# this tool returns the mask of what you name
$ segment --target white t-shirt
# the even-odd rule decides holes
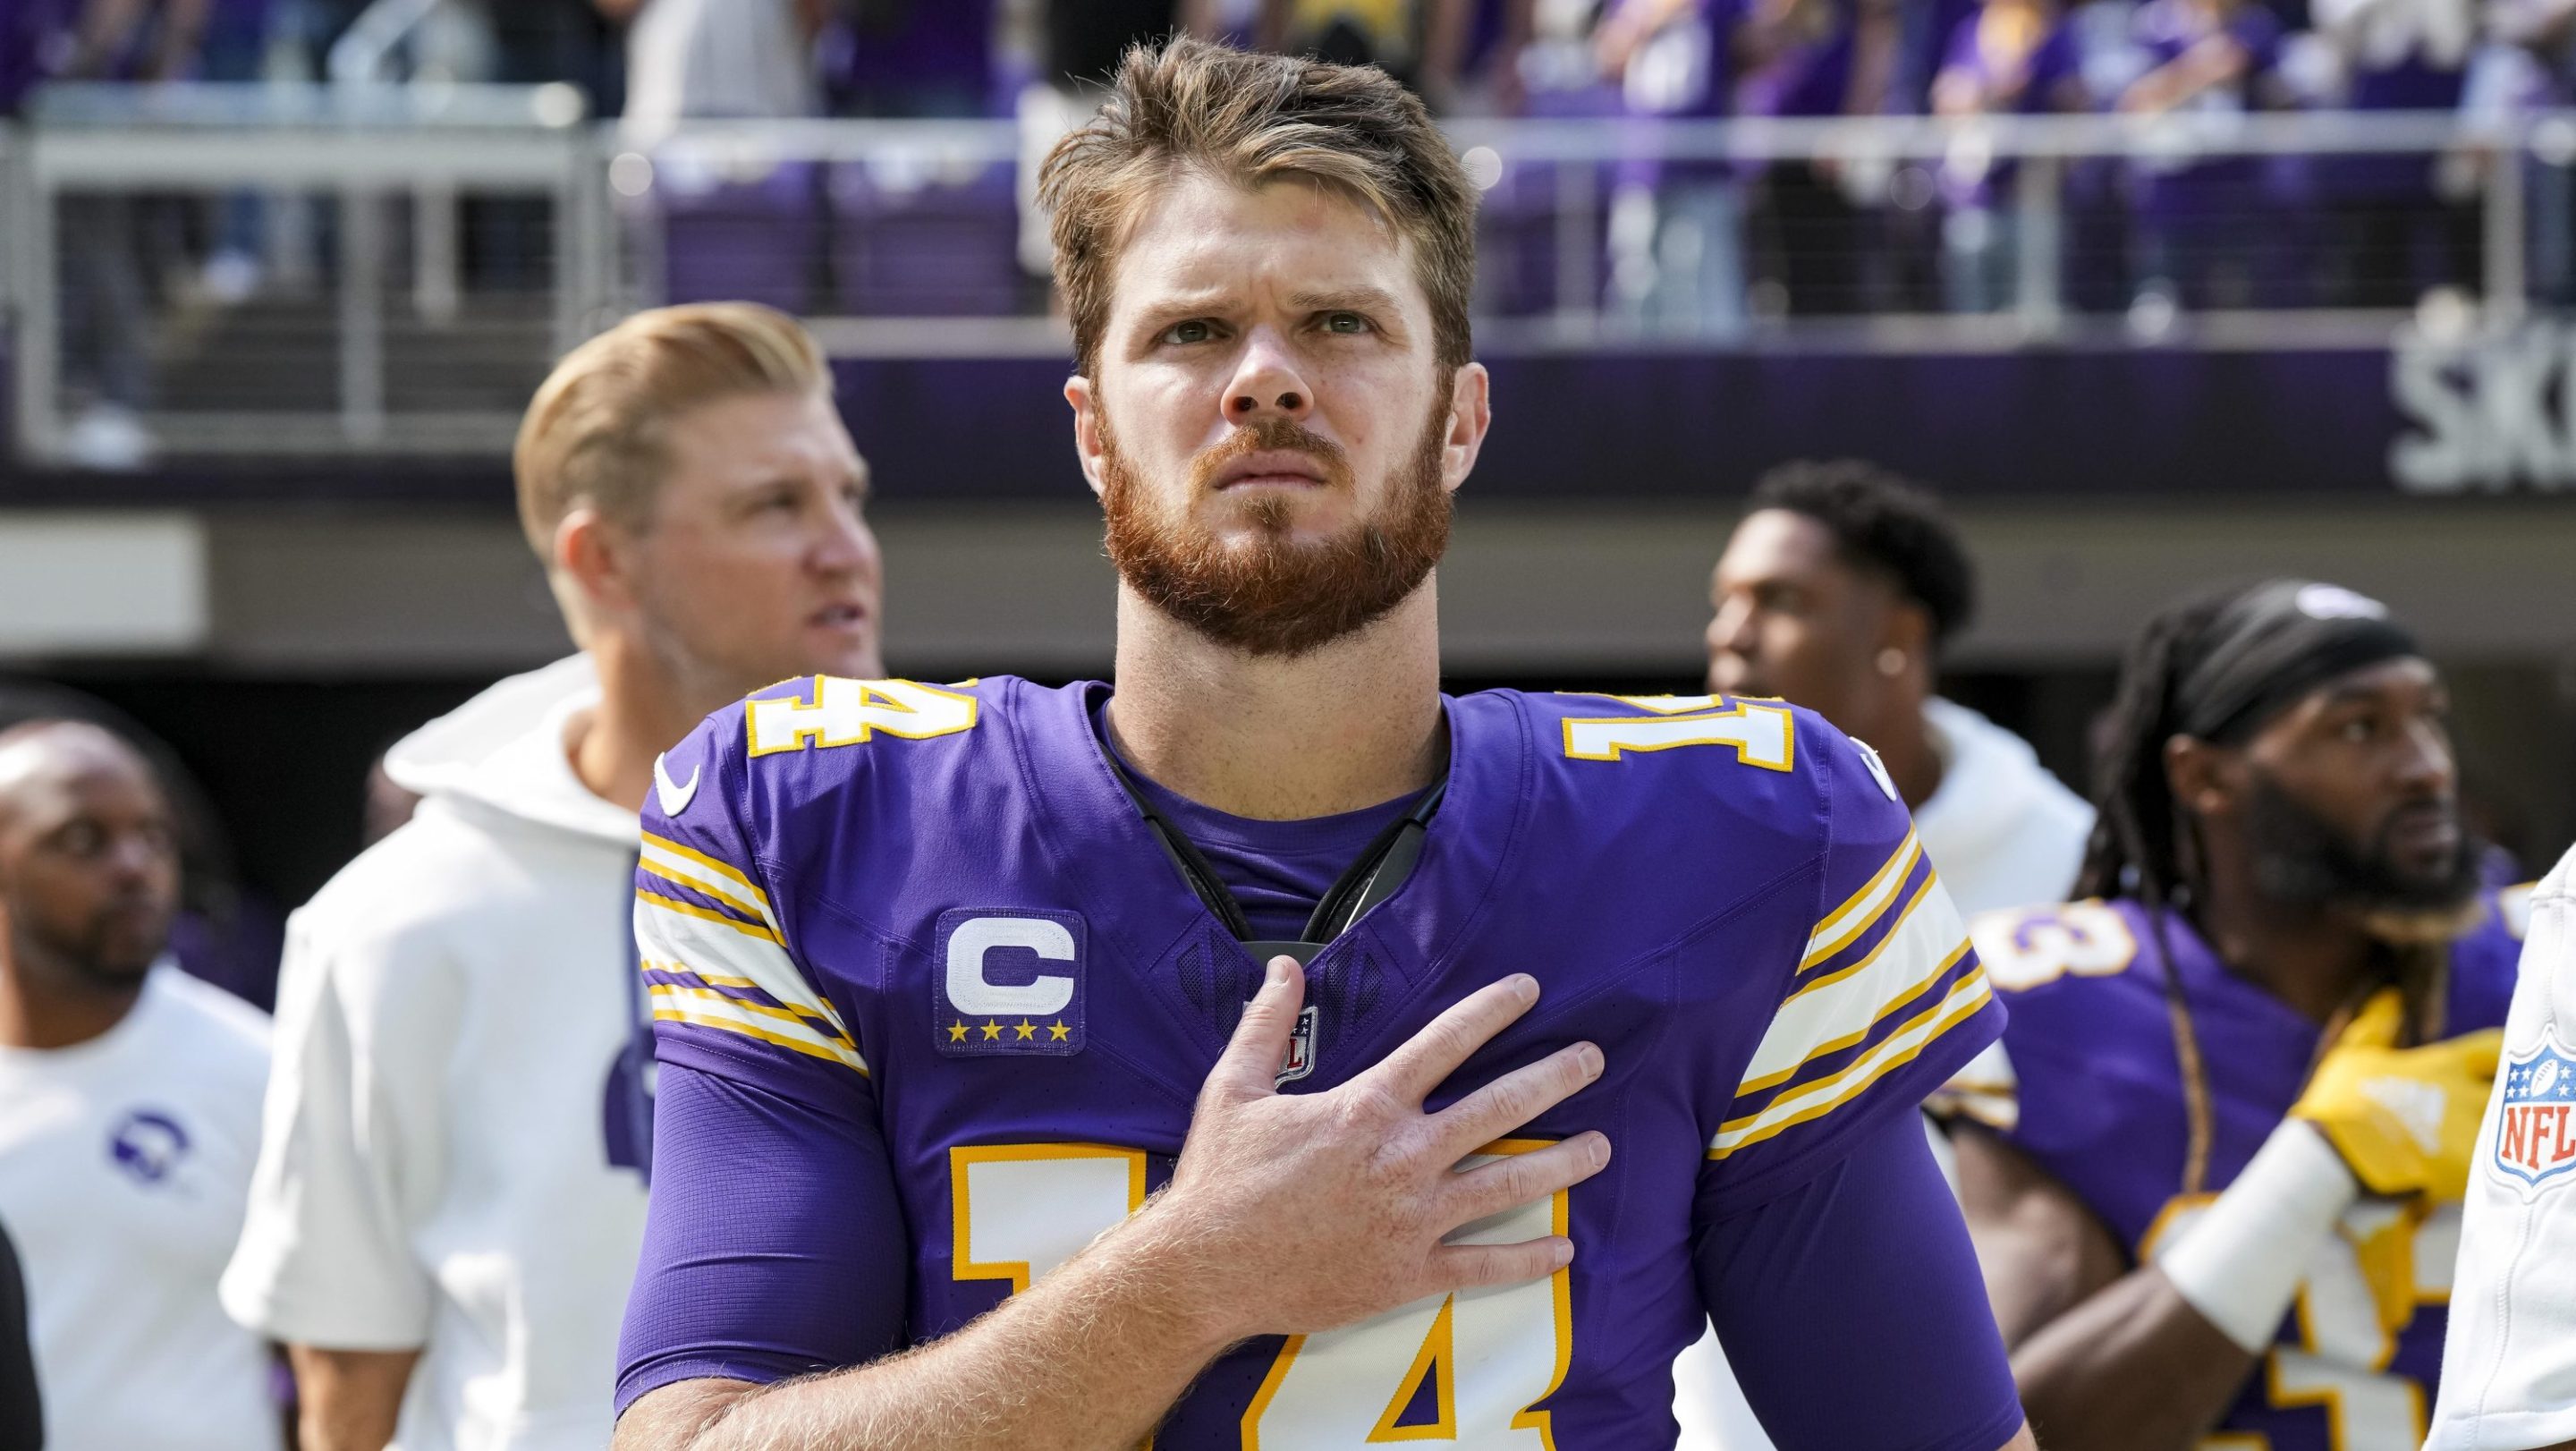
[[[637,818],[587,793],[566,760],[567,733],[597,695],[584,660],[501,683],[395,749],[388,774],[427,797],[414,819],[350,863],[291,919],[280,986],[276,1058],[247,1220],[221,1290],[232,1315],[277,1340],[341,1350],[421,1349],[398,1419],[395,1451],[599,1451],[611,1439],[616,1340],[641,1245],[646,1192],[636,1167],[611,1161],[618,1060],[641,1022],[629,945]]]
[[[259,1104],[267,1067],[267,1019],[247,1005],[166,965],[152,970],[134,1007],[112,1030],[88,1042],[59,1050],[0,1048],[0,1212],[23,1262],[48,1451],[278,1451],[281,1419],[270,1391],[270,1353],[259,1338],[226,1318],[215,1288],[235,1238],[258,1141]]]
[[[2518,982],[2506,1024],[2503,1060],[2475,1151],[2449,1313],[2438,1399],[2426,1451],[2521,1451],[2576,1439],[2576,1153],[2567,1150],[2576,1137],[2560,1127],[2576,1102],[2576,915],[2576,850],[2571,850],[2534,891]],[[2515,1115],[2520,1132],[2499,1137],[2507,1113]]]

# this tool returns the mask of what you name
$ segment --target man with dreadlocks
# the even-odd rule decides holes
[[[2375,602],[2328,584],[2279,580],[2192,600],[2154,617],[2131,648],[2096,778],[2097,825],[2076,891],[2094,900],[1982,919],[1974,939],[2010,1006],[2006,1035],[1935,1099],[1955,1133],[1961,1196],[2031,1421],[2050,1444],[2106,1451],[2265,1447],[2272,1451],[2415,1451],[2438,1370],[2462,1196],[2518,950],[2506,910],[2477,887],[2473,850],[2458,821],[2443,683],[2408,634]]]

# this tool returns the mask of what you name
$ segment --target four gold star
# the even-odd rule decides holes
[[[1049,1041],[1066,1042],[1070,1040],[1071,1028],[1060,1019],[1048,1024],[1035,1024],[1027,1020],[1012,1025],[990,1020],[977,1026],[984,1041],[1001,1040],[1007,1030],[1019,1041],[1033,1041],[1042,1027]],[[950,1042],[966,1041],[970,1026],[959,1019],[951,1022],[945,1029]]]

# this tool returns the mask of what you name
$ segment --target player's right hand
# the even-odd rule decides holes
[[[1275,958],[1229,1045],[1205,1083],[1171,1185],[1141,1214],[1184,1259],[1191,1289],[1222,1339],[1322,1332],[1451,1290],[1540,1279],[1571,1261],[1573,1245],[1558,1235],[1512,1244],[1449,1245],[1442,1240],[1461,1226],[1549,1196],[1598,1172],[1611,1157],[1607,1136],[1592,1132],[1459,1172],[1460,1161],[1595,1081],[1605,1065],[1596,1045],[1580,1042],[1500,1077],[1437,1113],[1424,1112],[1424,1099],[1476,1051],[1529,1009],[1539,994],[1536,980],[1519,974],[1471,993],[1372,1068],[1327,1092],[1283,1096],[1273,1084],[1302,1003],[1304,977],[1292,958]]]
[[[2480,1122],[2499,1060],[2502,1030],[2490,1029],[2413,1048],[2397,1048],[2403,1008],[2395,988],[2374,993],[2325,1055],[2290,1115],[2313,1122],[2330,1141],[2365,1189],[2384,1196],[2426,1195],[2437,1201],[2457,1201],[2464,1196]]]

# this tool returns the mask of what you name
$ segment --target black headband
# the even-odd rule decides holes
[[[2338,586],[2302,580],[2280,580],[2252,587],[2231,601],[2199,636],[2193,658],[2180,675],[2173,704],[2178,727],[2185,734],[2215,742],[2237,741],[2329,679],[2384,661],[2422,653],[2412,635],[2391,621],[2380,603]]]

